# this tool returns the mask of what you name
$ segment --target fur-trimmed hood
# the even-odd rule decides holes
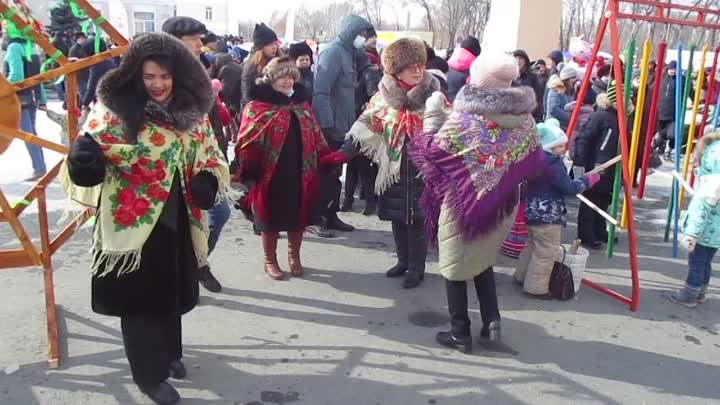
[[[536,100],[534,92],[530,87],[523,86],[514,88],[492,89],[487,89],[472,85],[466,85],[461,90],[454,102],[454,111],[462,112],[475,115],[481,115],[491,119],[503,127],[515,127],[521,125],[527,117],[528,114],[532,114],[536,107]]]
[[[162,107],[167,123],[181,130],[187,130],[200,121],[212,108],[215,102],[207,71],[196,57],[190,53],[178,39],[163,33],[146,33],[133,40],[123,55],[120,65],[103,76],[97,88],[97,97],[104,105],[121,119],[125,128],[128,138],[133,139],[146,117],[146,109],[149,100],[142,82],[141,71],[143,62],[150,56],[166,56],[175,63],[173,75],[173,91],[172,98],[167,106]],[[157,118],[155,113],[152,118]]]
[[[379,85],[379,91],[383,98],[383,100],[396,110],[407,109],[413,111],[424,110],[426,100],[435,92],[440,90],[440,83],[432,74],[426,71],[422,82],[408,91],[404,90],[394,76],[388,75],[384,75]]]
[[[560,78],[558,75],[552,75],[548,81],[547,86],[548,89],[553,90],[560,93],[565,93],[567,89],[566,88],[565,84]]]

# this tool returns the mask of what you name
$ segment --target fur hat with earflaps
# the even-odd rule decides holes
[[[386,47],[382,54],[382,63],[386,74],[393,75],[399,74],[403,70],[409,66],[419,64],[424,66],[427,62],[427,53],[424,42],[411,38],[400,38]]]
[[[292,77],[296,82],[300,77],[300,73],[293,59],[286,56],[284,57],[279,57],[273,58],[263,70],[263,76],[256,80],[256,85],[270,85],[276,80],[283,77],[288,76]]]

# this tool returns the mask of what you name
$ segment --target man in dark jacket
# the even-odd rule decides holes
[[[536,98],[537,106],[533,114],[533,116],[538,123],[544,120],[543,102],[544,92],[544,87],[541,86],[539,79],[531,70],[529,55],[523,50],[516,50],[513,54],[517,62],[520,74],[518,78],[513,83],[513,87],[525,86],[529,87],[534,91]]]
[[[564,57],[562,51],[558,50],[552,50],[548,55],[548,60],[550,64],[548,68],[549,72],[548,72],[550,77],[556,75],[560,73],[560,64],[564,62]]]
[[[336,150],[342,146],[346,134],[355,122],[357,109],[355,97],[356,83],[358,79],[358,73],[366,66],[357,66],[356,53],[365,45],[367,31],[373,27],[367,20],[356,15],[351,15],[343,18],[341,22],[338,37],[325,48],[320,56],[314,84],[313,111],[326,139],[331,147]],[[340,207],[339,172],[334,182],[321,181],[321,195],[332,198],[328,201],[323,201],[322,223],[326,228],[344,231],[353,231],[353,227],[343,222],[338,218],[337,213]]]
[[[303,86],[306,93],[304,99],[309,101],[312,105],[312,100],[314,85],[314,72],[312,71],[313,57],[313,52],[309,45],[304,40],[302,42],[291,44],[289,50],[289,55],[296,63],[297,68],[300,70],[301,76],[299,81]]]
[[[461,47],[453,52],[452,55],[448,61],[449,69],[447,76],[447,93],[448,99],[452,102],[461,88],[465,85],[470,75],[470,67],[475,59],[480,55],[482,49],[478,39],[474,37],[470,36],[461,43]]]
[[[177,38],[208,68],[209,64],[202,59],[202,35],[207,32],[206,27],[201,22],[189,17],[178,16],[168,19],[162,26],[163,31]],[[221,201],[208,211],[209,237],[208,241],[209,255],[214,249],[222,230],[229,218],[230,214],[230,209],[228,203]],[[200,269],[199,279],[202,285],[208,290],[212,292],[217,292],[221,291],[222,286],[212,273],[209,266],[206,265]],[[210,112],[209,117],[219,144],[225,144],[224,136],[217,112],[217,108],[215,105]],[[218,125],[220,131],[218,134]]]
[[[95,102],[96,98],[96,92],[97,86],[100,80],[105,74],[116,66],[114,59],[107,59],[99,63],[91,66],[89,76],[87,87],[84,98],[81,100],[81,104],[85,109],[89,110],[91,104]],[[86,45],[89,56],[95,54],[93,41],[88,41]],[[100,39],[98,53],[106,52],[107,48],[104,40]]]
[[[82,59],[91,55],[86,46],[87,38],[86,34],[82,32],[79,32],[74,35],[75,44],[70,49],[68,55],[69,58],[78,59]],[[78,96],[81,101],[85,98],[90,73],[89,68],[81,69],[77,74],[77,80]]]
[[[675,146],[675,119],[676,97],[677,62],[672,60],[668,65],[662,78],[658,103],[658,125],[659,131],[655,139],[655,149],[661,153],[666,153],[666,159],[670,160]],[[669,144],[666,151],[666,143]]]

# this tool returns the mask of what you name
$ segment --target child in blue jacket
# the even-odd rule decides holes
[[[560,123],[553,118],[537,125],[542,148],[545,152],[546,174],[543,180],[529,190],[526,201],[525,214],[529,236],[527,248],[522,252],[519,265],[515,272],[514,277],[517,283],[522,284],[527,295],[538,298],[549,298],[549,281],[554,262],[558,259],[559,247],[561,243],[561,232],[566,222],[565,196],[578,194],[593,186],[599,180],[599,176],[595,174],[588,175],[576,180],[571,180],[562,158],[568,138],[560,127]]]
[[[705,301],[712,270],[712,260],[720,245],[720,212],[718,212],[718,201],[720,197],[720,133],[716,132],[706,135],[699,141],[695,154],[697,184],[694,195],[686,212],[683,217],[682,223],[683,231],[682,244],[689,251],[688,264],[688,274],[685,287],[673,293],[669,297],[672,301],[691,308]]]

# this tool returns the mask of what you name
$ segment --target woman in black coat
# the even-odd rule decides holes
[[[214,103],[209,78],[203,66],[178,40],[166,34],[142,34],[131,42],[119,67],[107,73],[98,85],[98,100],[89,114],[83,129],[84,135],[75,140],[66,161],[68,177],[75,186],[65,183],[69,197],[98,209],[93,248],[92,307],[96,313],[120,317],[124,346],[134,381],[142,391],[158,404],[173,404],[180,400],[179,394],[166,382],[168,378],[184,378],[186,371],[182,362],[181,316],[194,308],[198,300],[198,268],[206,263],[208,230],[201,211],[213,207],[219,189],[225,190],[230,180],[226,165],[206,117]]]

